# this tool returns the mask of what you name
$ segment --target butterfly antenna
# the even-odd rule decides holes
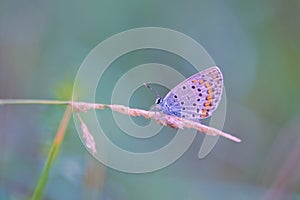
[[[144,83],[142,84],[149,89],[151,91],[158,97],[156,98],[161,98],[157,91],[150,87],[148,84]]]

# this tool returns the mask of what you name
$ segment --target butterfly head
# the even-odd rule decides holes
[[[155,102],[156,104],[161,105],[163,104],[163,99],[161,98],[157,98]]]
[[[163,103],[164,105],[164,101],[163,99],[158,97],[156,100],[154,105],[152,106],[151,106],[150,110],[156,112],[164,112],[165,109],[164,108]]]
[[[163,105],[163,100],[159,95],[157,91],[156,91],[147,84],[145,82],[144,85],[145,86],[152,92],[157,96],[157,98],[155,102],[157,105]]]

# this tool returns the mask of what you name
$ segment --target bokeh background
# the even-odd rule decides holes
[[[204,160],[199,160],[197,154],[204,135],[199,134],[187,152],[171,166],[155,172],[144,174],[133,174],[123,173],[106,167],[92,158],[81,143],[72,120],[56,161],[51,169],[43,199],[97,199],[101,200],[165,199],[300,199],[300,81],[299,77],[300,45],[300,1],[295,0],[253,1],[216,0],[210,1],[106,1],[38,1],[34,0],[20,1],[8,1],[0,0],[0,98],[25,98],[66,100],[70,97],[77,70],[86,56],[98,43],[115,34],[133,28],[151,26],[170,28],[188,35],[200,43],[208,52],[222,71],[227,92],[227,115],[224,131],[233,133],[243,139],[243,143],[239,144],[221,138],[211,153]],[[19,105],[17,106],[0,106],[0,199],[24,199],[30,197],[36,186],[56,131],[65,110],[64,106]],[[132,67],[142,63],[155,62],[177,66],[186,77],[194,73],[193,69],[177,57],[164,52],[148,51],[132,52],[113,64],[112,74],[105,77],[114,80]],[[145,89],[141,88],[134,95],[129,105],[147,109],[154,102],[155,97]],[[100,86],[99,102],[109,103],[113,81],[106,87]],[[107,124],[111,124],[114,131],[111,139],[122,143],[122,132],[114,127],[111,117],[106,117]],[[130,141],[125,140],[122,147],[130,149]],[[101,115],[111,116],[111,111],[104,111]],[[166,88],[158,88],[159,92],[167,92]],[[136,121],[141,124],[148,123],[142,120]],[[163,145],[159,140],[154,140],[159,145]],[[173,137],[171,131],[166,137]]]

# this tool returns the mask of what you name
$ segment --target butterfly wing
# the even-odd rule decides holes
[[[170,114],[175,113],[180,113],[181,117],[193,120],[203,119],[209,117],[212,113],[217,107],[221,99],[223,84],[223,77],[221,72],[218,67],[215,66],[204,70],[190,77],[176,86],[168,93],[164,99],[169,109]],[[179,114],[176,115],[179,116]]]

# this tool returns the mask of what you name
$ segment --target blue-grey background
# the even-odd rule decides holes
[[[197,154],[204,135],[199,134],[189,150],[174,164],[162,170],[146,174],[127,174],[107,168],[91,158],[81,143],[73,124],[70,125],[58,157],[51,171],[44,195],[44,199],[209,199],[299,199],[300,167],[300,105],[299,80],[300,25],[300,2],[295,0],[289,1],[236,1],[232,0],[226,1],[217,0],[209,1],[107,1],[38,1],[34,0],[20,1],[8,1],[0,0],[0,98],[26,98],[67,100],[70,96],[77,70],[86,56],[98,43],[115,34],[133,28],[151,26],[164,27],[179,31],[192,37],[206,49],[223,72],[227,95],[227,115],[224,130],[241,137],[243,141],[240,145],[221,138],[209,156],[202,160],[198,160]],[[32,194],[45,163],[47,154],[64,111],[64,106],[33,106],[0,106],[0,199],[24,199]],[[182,60],[165,52],[149,50],[132,52],[114,63],[106,78],[112,80],[138,64],[156,62],[175,66],[187,77],[195,71]],[[140,88],[135,94],[130,106],[148,108],[156,98],[144,88]],[[97,94],[100,102],[109,103],[112,86],[108,85]],[[121,143],[122,132],[113,127],[114,132],[111,139]],[[154,140],[154,147],[164,145],[161,141]],[[121,145],[130,149],[129,141],[125,140]],[[171,128],[168,136],[162,138],[163,142],[173,135]],[[108,111],[104,111],[99,117],[112,114]],[[162,93],[167,92],[166,88],[157,88]],[[111,118],[107,117],[107,124],[113,123]],[[147,123],[141,120],[136,123]]]

